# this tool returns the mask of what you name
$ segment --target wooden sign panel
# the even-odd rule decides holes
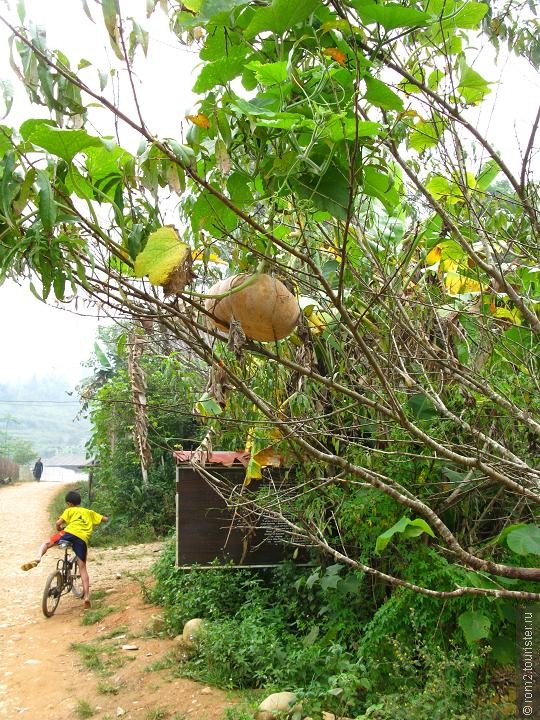
[[[177,566],[188,567],[195,564],[206,566],[217,560],[223,563],[231,562],[237,566],[273,566],[296,555],[298,561],[306,561],[306,553],[303,548],[299,554],[297,547],[290,544],[290,536],[286,531],[286,526],[282,526],[272,518],[252,515],[248,518],[228,508],[225,501],[206,478],[188,465],[179,465],[177,469],[176,497],[177,501]],[[245,475],[244,466],[228,467],[218,465],[205,467],[223,483],[223,487],[242,487]],[[272,481],[277,485],[290,484],[283,470],[272,469]]]

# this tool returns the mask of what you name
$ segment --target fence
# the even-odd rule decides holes
[[[14,481],[19,479],[19,465],[6,458],[0,457],[0,482],[4,482],[8,480]]]

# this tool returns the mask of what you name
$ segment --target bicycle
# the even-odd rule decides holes
[[[77,557],[73,551],[73,546],[68,541],[58,543],[58,547],[64,547],[64,557],[58,560],[56,570],[48,576],[42,598],[42,611],[46,617],[52,617],[56,610],[62,595],[72,592],[75,597],[81,599],[84,593],[78,563]]]

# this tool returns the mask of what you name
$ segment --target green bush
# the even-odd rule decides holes
[[[154,569],[156,581],[152,599],[163,604],[170,633],[179,634],[188,618],[201,617],[208,620],[198,638],[198,653],[179,667],[181,675],[228,688],[295,689],[307,713],[315,717],[325,710],[352,717],[361,713],[379,720],[414,717],[418,720],[497,718],[498,710],[491,705],[478,709],[477,695],[488,696],[490,654],[489,641],[467,644],[457,620],[462,612],[473,607],[488,615],[495,633],[499,633],[507,622],[497,603],[480,598],[474,600],[463,598],[445,602],[398,589],[378,606],[372,598],[389,590],[376,592],[363,575],[339,565],[304,569],[289,564],[261,570],[224,568],[180,570],[174,567],[174,542],[169,543]],[[452,584],[444,561],[435,561],[429,549],[422,545],[409,555],[411,565],[429,565],[424,571],[440,584]]]

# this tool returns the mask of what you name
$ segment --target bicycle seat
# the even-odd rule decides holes
[[[64,540],[57,543],[58,547],[65,548],[65,547],[69,548],[73,548],[73,547],[72,543],[67,540]]]

